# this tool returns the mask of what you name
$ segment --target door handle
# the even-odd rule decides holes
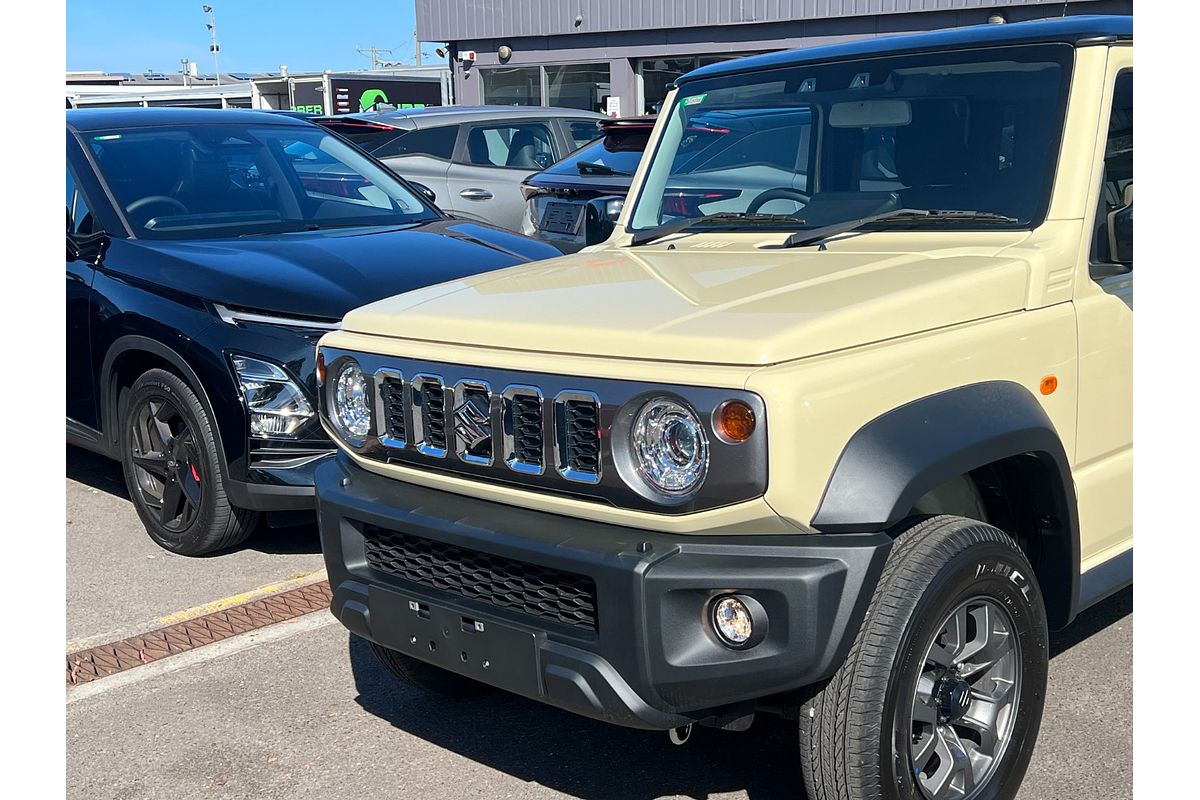
[[[484,200],[493,198],[493,193],[485,189],[473,188],[467,188],[469,189],[464,189],[459,192],[460,196],[465,199],[478,200]]]

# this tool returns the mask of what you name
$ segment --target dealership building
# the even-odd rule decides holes
[[[629,115],[655,111],[675,78],[699,66],[745,55],[839,42],[854,39],[924,31],[990,22],[997,24],[1071,14],[1132,13],[1132,0],[737,0],[490,0],[484,13],[478,0],[416,0],[417,34],[422,41],[448,44],[456,104],[555,105]]]

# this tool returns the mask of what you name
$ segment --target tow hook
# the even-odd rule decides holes
[[[693,724],[690,723],[686,725],[670,729],[669,732],[669,738],[672,744],[679,746],[685,745],[690,738],[692,733]]]

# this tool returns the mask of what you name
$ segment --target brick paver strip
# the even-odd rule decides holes
[[[66,685],[70,686],[85,683],[240,634],[327,608],[331,599],[331,591],[327,580],[293,589],[146,633],[66,655]]]

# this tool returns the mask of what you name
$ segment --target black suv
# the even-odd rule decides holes
[[[196,555],[234,546],[250,534],[261,511],[307,509],[313,506],[312,472],[316,462],[335,451],[316,418],[314,343],[351,309],[403,291],[558,254],[551,246],[482,223],[450,219],[411,186],[337,135],[303,120],[258,112],[181,109],[123,109],[67,111],[67,439],[71,442],[120,460],[131,497],[152,539],[171,551]]]

